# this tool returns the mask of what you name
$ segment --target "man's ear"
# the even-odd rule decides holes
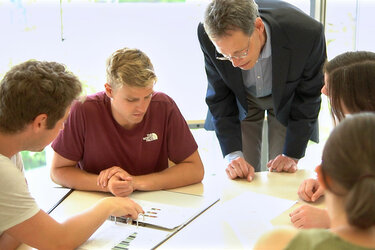
[[[256,29],[261,32],[263,32],[265,28],[264,25],[264,24],[261,18],[259,17],[258,16],[255,20],[255,29]]]
[[[38,132],[39,130],[47,127],[47,116],[48,118],[47,114],[39,114],[39,115],[35,117],[32,123],[32,127],[35,132]]]
[[[108,83],[106,83],[104,84],[105,90],[106,95],[110,98],[113,98],[113,91],[111,87]]]

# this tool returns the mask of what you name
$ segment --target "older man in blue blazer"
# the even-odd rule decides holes
[[[318,116],[321,102],[320,91],[323,85],[322,65],[326,59],[326,47],[323,25],[290,4],[276,0],[264,0],[255,2],[251,0],[213,0],[206,9],[204,21],[198,25],[198,37],[204,56],[208,85],[206,99],[209,110],[206,128],[212,126],[215,130],[224,156],[228,162],[226,173],[232,179],[245,178],[251,182],[255,171],[261,171],[260,161],[263,123],[266,117],[268,124],[269,150],[269,161],[267,165],[270,171],[285,172],[296,172],[298,160],[303,157],[309,140],[318,141]]]

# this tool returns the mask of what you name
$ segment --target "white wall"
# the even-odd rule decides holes
[[[141,3],[130,4],[104,5],[97,4],[87,5],[79,5],[71,4],[66,7],[63,15],[64,21],[64,33],[66,52],[76,59],[68,64],[77,71],[85,70],[84,74],[102,76],[95,83],[100,89],[105,80],[104,75],[105,59],[114,51],[125,46],[138,48],[147,53],[154,65],[156,73],[159,79],[155,89],[165,92],[175,99],[183,114],[187,120],[204,119],[207,109],[204,101],[206,86],[203,58],[196,34],[196,29],[203,13],[203,5],[195,3]]]
[[[60,8],[59,3],[49,1],[35,4],[0,4],[0,21],[7,24],[0,29],[1,34],[9,35],[0,39],[0,52],[3,59],[9,58],[9,60],[1,60],[0,72],[5,72],[10,63],[15,64],[31,58],[42,60],[55,60],[66,64],[85,84],[94,86],[96,91],[102,90],[105,82],[105,60],[111,53],[120,48],[125,47],[139,48],[148,54],[152,61],[159,80],[156,86],[157,90],[165,92],[175,100],[187,120],[198,120],[205,119],[207,109],[204,99],[207,86],[203,59],[196,33],[197,26],[203,15],[205,4],[196,1],[184,3],[128,3],[124,4],[86,3],[62,3],[62,25],[61,27]]]

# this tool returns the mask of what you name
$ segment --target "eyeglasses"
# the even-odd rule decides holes
[[[229,56],[225,56],[227,55],[222,54],[222,56],[218,56],[218,53],[215,49],[215,56],[217,60],[226,60],[233,61],[231,60],[235,59],[237,60],[242,59],[248,56],[248,53],[250,45],[250,36],[249,38],[247,48],[242,51],[244,52],[238,52],[237,55]]]

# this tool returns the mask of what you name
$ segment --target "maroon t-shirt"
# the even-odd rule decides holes
[[[113,166],[119,166],[132,175],[142,175],[162,171],[168,167],[168,158],[173,162],[178,163],[185,159],[197,150],[197,145],[191,133],[187,124],[174,101],[164,93],[158,92],[154,93],[151,102],[142,122],[130,130],[126,130],[115,121],[112,115],[110,100],[103,91],[86,98],[83,103],[77,102],[72,105],[71,111],[64,128],[52,144],[52,148],[60,155],[72,161],[77,161],[80,168],[88,172],[98,174],[103,170]]]

